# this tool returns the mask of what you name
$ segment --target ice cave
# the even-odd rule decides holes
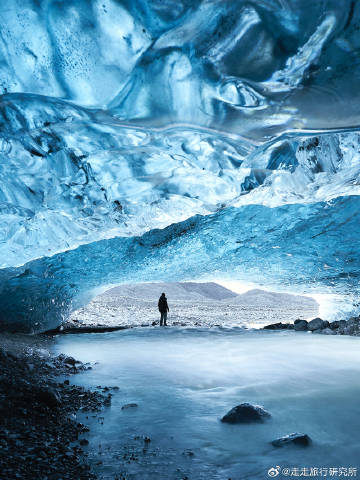
[[[341,294],[349,305],[356,305],[359,271],[359,105],[358,94],[360,5],[355,1],[269,0],[265,1],[113,0],[3,0],[0,9],[0,72],[1,154],[0,325],[16,329],[43,330],[60,324],[75,307],[89,300],[91,293],[106,285],[153,280],[188,280],[212,274],[226,278],[251,281],[282,288],[296,287],[297,291]]]
[[[360,0],[0,0],[0,480],[259,480],[274,477],[355,477],[359,473],[360,321]],[[232,291],[228,285],[252,285],[252,291]],[[327,299],[325,317],[317,299]]]

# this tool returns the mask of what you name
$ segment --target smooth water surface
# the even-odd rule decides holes
[[[103,413],[104,420],[90,416],[89,455],[101,477],[114,480],[118,478],[147,480],[194,479],[254,479],[268,478],[267,470],[273,466],[290,467],[360,467],[360,408],[359,403],[360,339],[353,337],[331,337],[291,332],[273,332],[237,329],[220,329],[141,328],[107,334],[83,334],[58,337],[55,349],[87,362],[100,362],[90,371],[76,376],[71,381],[87,386],[119,386],[120,390],[114,394],[111,407]],[[232,407],[244,401],[263,405],[273,416],[266,424],[238,425],[221,424],[220,418]],[[278,437],[296,431],[309,434],[314,441],[310,448],[294,447],[274,448],[269,442]],[[139,407],[121,410],[122,405],[135,401]],[[151,442],[146,445],[142,436],[150,436]]]

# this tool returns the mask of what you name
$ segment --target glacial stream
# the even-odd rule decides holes
[[[276,332],[235,328],[156,328],[135,329],[105,334],[84,334],[59,336],[54,347],[57,354],[63,352],[85,362],[99,362],[91,371],[74,376],[70,382],[86,386],[118,386],[120,390],[114,392],[111,406],[98,416],[87,414],[91,430],[88,435],[89,445],[86,449],[94,468],[102,479],[173,480],[215,480],[266,479],[270,468],[319,468],[360,468],[360,428],[359,385],[360,363],[359,338],[343,336],[330,337],[299,332]],[[221,423],[220,419],[228,410],[244,401],[263,405],[273,416],[265,424],[230,425]],[[273,447],[269,442],[292,431],[306,433],[314,440],[310,447]],[[136,403],[138,407],[120,408],[128,403]]]

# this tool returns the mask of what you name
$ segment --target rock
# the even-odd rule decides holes
[[[294,325],[293,324],[289,324],[278,322],[280,323],[276,323],[264,326],[263,328],[265,329],[272,330],[281,330],[290,329],[294,329]]]
[[[81,439],[79,443],[80,443],[81,446],[87,446],[89,443],[90,442],[86,439]]]
[[[147,435],[144,439],[144,443],[150,443],[151,441],[150,437],[147,437]]]
[[[74,358],[69,356],[70,357],[65,357],[65,360],[64,358],[63,363],[67,364],[68,365],[72,365],[70,366],[75,367],[76,362],[77,363],[75,359]]]
[[[307,331],[308,327],[308,323],[306,320],[296,319],[294,323],[294,327],[295,331]]]
[[[242,423],[263,422],[267,418],[271,417],[270,413],[265,410],[260,406],[247,403],[243,403],[231,409],[221,420],[222,422],[227,423],[235,424]]]
[[[359,333],[359,326],[356,324],[350,324],[343,328],[344,329],[339,329],[340,331],[340,333],[347,335],[355,335]]]
[[[324,328],[324,321],[320,318],[316,318],[308,322],[308,330],[313,331]]]
[[[348,325],[347,321],[343,320],[339,320],[341,321],[334,321],[329,324],[329,328],[330,328],[333,330],[337,330],[337,333],[339,333]]]
[[[320,331],[319,333],[326,335],[336,335],[336,331],[333,330],[329,328],[325,328],[321,330]]]
[[[46,388],[45,387],[37,389],[34,392],[35,399],[41,403],[46,404],[49,408],[54,409],[56,408],[61,404],[59,395],[56,390],[50,388]]]
[[[6,352],[3,348],[0,348],[0,361],[6,362],[8,360],[8,356]]]
[[[137,408],[138,406],[138,404],[134,403],[128,403],[130,404],[126,404],[121,407],[122,410],[133,408]]]
[[[193,451],[189,450],[185,450],[183,453],[183,455],[189,457],[193,457],[195,455]]]
[[[291,433],[291,434],[281,437],[271,442],[273,446],[278,447],[282,447],[286,445],[290,445],[290,444],[302,446],[309,446],[311,443],[311,439],[307,434],[295,433]]]

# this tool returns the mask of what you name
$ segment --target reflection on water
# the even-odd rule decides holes
[[[358,381],[360,370],[359,338],[350,337],[329,337],[304,333],[255,331],[239,329],[211,329],[145,328],[106,334],[71,335],[59,337],[55,349],[85,361],[99,361],[98,365],[91,371],[77,376],[73,381],[86,385],[118,385],[121,390],[114,395],[112,405],[104,414],[104,424],[92,418],[89,451],[95,464],[100,460],[97,454],[101,453],[102,464],[95,467],[104,478],[115,480],[122,472],[127,479],[155,480],[182,479],[256,479],[267,478],[267,469],[277,465],[294,467],[317,466],[359,466],[360,386]],[[228,425],[220,423],[221,416],[234,406],[245,401],[259,403],[271,412],[273,418],[264,425]],[[276,449],[268,443],[275,438],[295,431],[304,432],[311,436],[314,442],[310,448],[291,447]],[[121,406],[131,402],[138,403],[138,408],[121,410]],[[151,442],[146,444],[141,436],[150,436]]]

